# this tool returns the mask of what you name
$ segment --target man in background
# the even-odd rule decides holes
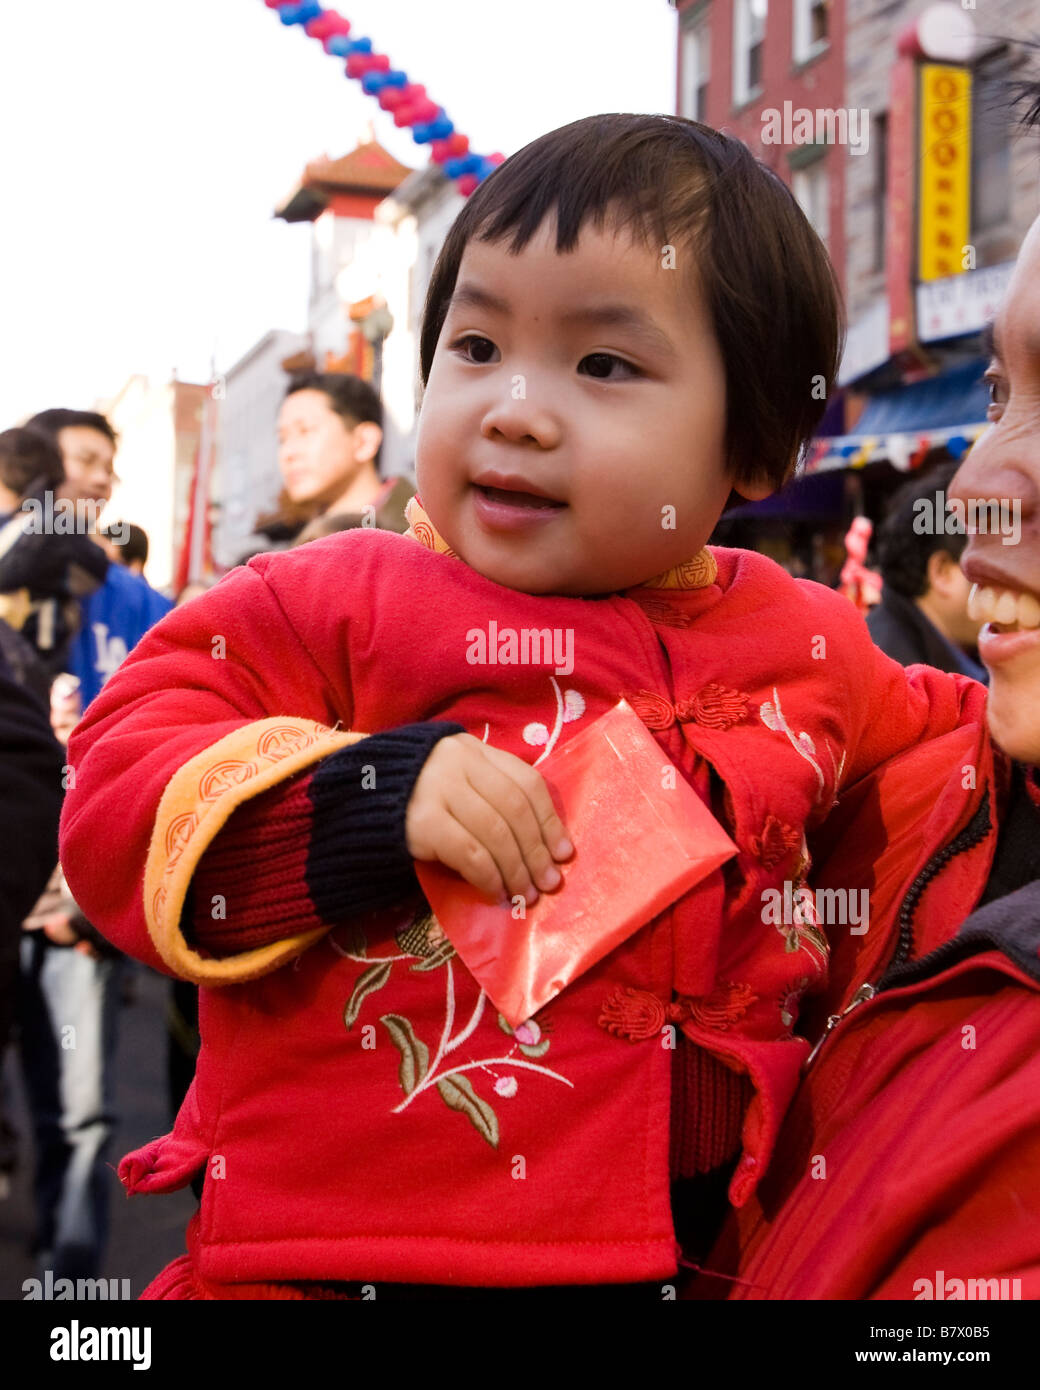
[[[938,492],[943,500],[959,464],[949,462],[912,481],[896,494],[878,534],[878,560],[883,583],[881,602],[867,614],[866,623],[876,646],[905,666],[920,662],[946,672],[965,674],[985,684],[989,675],[978,660],[976,646],[981,623],[968,617],[967,604],[970,586],[958,563],[968,540],[965,533],[949,533],[944,513],[932,506]],[[922,526],[922,518],[932,514],[933,525]],[[929,509],[914,505],[926,500]]]
[[[82,708],[94,698],[102,684],[149,628],[171,608],[173,603],[151,588],[142,577],[124,565],[110,564],[103,584],[83,602],[83,623],[69,653],[69,672],[79,679]],[[96,528],[98,514],[110,498],[116,478],[114,465],[117,437],[109,421],[97,412],[50,408],[27,421],[27,427],[51,435],[61,451],[66,477],[63,494],[74,501],[93,505],[81,508],[85,526]]]
[[[111,560],[121,564],[134,573],[143,578],[149,551],[149,543],[148,536],[144,529],[131,523],[121,522],[112,527],[101,528],[100,539],[103,547]]]

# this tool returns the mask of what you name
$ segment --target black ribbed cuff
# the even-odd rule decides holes
[[[459,723],[426,721],[375,734],[321,760],[312,776],[309,789],[314,815],[306,871],[307,885],[315,910],[324,921],[335,922],[349,915],[395,905],[419,891],[414,865],[406,845],[405,818],[414,785],[435,743],[444,737],[467,732]]]

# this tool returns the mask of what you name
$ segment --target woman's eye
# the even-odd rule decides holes
[[[579,364],[579,371],[582,366],[587,366],[586,374],[600,380],[609,380],[614,374],[612,369],[616,366],[623,369],[623,374],[637,375],[637,369],[623,359],[608,353],[596,353],[585,356]]]
[[[470,335],[459,339],[452,344],[452,348],[461,351],[468,360],[481,364],[487,364],[491,359],[492,354],[496,351],[495,346],[489,339],[476,335]]]
[[[987,420],[992,421],[999,419],[1007,402],[1008,396],[1007,383],[1005,379],[996,373],[987,372],[983,379],[989,388],[989,404],[987,410]]]

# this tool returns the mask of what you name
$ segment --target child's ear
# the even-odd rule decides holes
[[[756,473],[748,477],[732,481],[732,489],[747,501],[752,502],[760,501],[773,494],[777,489],[774,481],[762,473]]]

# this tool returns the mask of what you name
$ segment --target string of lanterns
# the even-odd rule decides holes
[[[498,152],[486,156],[470,151],[468,137],[457,130],[444,109],[428,97],[425,86],[412,83],[403,70],[392,68],[389,56],[375,51],[370,37],[352,37],[350,20],[312,0],[265,0],[266,7],[276,11],[283,26],[300,26],[309,37],[319,40],[328,54],[346,59],[346,77],[360,81],[363,92],[376,98],[381,108],[392,115],[397,128],[410,128],[415,143],[430,146],[431,157],[457,185],[460,193],[467,197],[506,157]]]

